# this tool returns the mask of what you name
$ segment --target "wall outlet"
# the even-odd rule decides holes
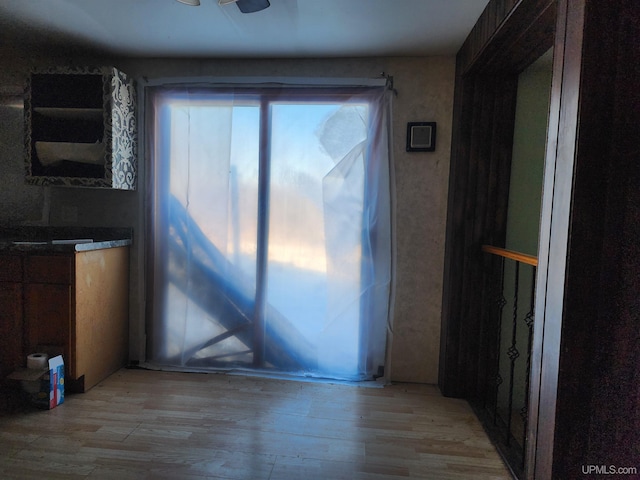
[[[78,219],[78,211],[77,207],[73,206],[63,206],[61,210],[61,220],[66,223],[77,223]]]

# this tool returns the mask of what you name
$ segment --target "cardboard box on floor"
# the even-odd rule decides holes
[[[58,355],[48,360],[48,368],[42,369],[43,370],[23,368],[16,371],[9,375],[8,379],[19,380],[23,389],[27,394],[32,404],[40,408],[47,409],[52,409],[64,402],[64,363],[62,355]]]

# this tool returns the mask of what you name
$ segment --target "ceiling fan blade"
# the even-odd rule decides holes
[[[237,0],[236,4],[242,13],[251,13],[260,11],[269,7],[270,5],[269,0]]]

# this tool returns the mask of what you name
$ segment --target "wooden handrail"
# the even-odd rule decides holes
[[[526,254],[505,249],[498,247],[487,245],[482,245],[482,251],[488,253],[496,255],[530,265],[537,267],[538,263],[537,257],[530,255]]]

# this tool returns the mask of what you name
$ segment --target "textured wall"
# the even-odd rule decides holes
[[[514,134],[505,248],[537,256],[538,252],[538,240],[544,164],[551,86],[553,49],[552,49],[519,75]]]
[[[393,74],[399,93],[394,106],[394,151],[396,170],[397,275],[393,341],[391,351],[392,380],[437,384],[440,329],[444,248],[452,118],[454,59],[437,58],[411,62],[400,60],[394,62],[387,67]],[[437,121],[436,152],[423,152],[406,153],[406,123],[412,121]]]
[[[446,205],[448,178],[455,61],[453,57],[415,58],[317,59],[247,60],[102,59],[101,64],[114,64],[134,77],[190,76],[283,76],[378,77],[383,71],[393,76],[398,93],[394,107],[394,152],[396,168],[397,277],[395,311],[390,354],[392,380],[425,383],[437,383]],[[48,194],[43,187],[22,186],[22,129],[20,113],[0,106],[0,115],[10,115],[12,121],[0,123],[0,225],[13,224],[42,219],[47,196],[51,198],[49,220],[51,225],[130,226],[134,228],[134,245],[132,255],[131,359],[142,359],[144,354],[144,326],[143,283],[144,253],[143,230],[144,188],[142,180],[138,191],[130,192],[53,188]],[[410,121],[438,121],[437,150],[433,153],[405,153],[406,123]],[[33,60],[0,59],[0,85],[21,82]],[[141,164],[140,173],[144,179],[145,169]],[[56,65],[56,60],[47,60],[47,64]],[[96,58],[83,63],[96,64]]]
[[[21,95],[23,78],[15,73],[11,76],[3,65],[0,69],[0,225],[28,221],[36,222],[41,219],[41,211],[45,197],[45,190],[26,185],[24,181],[23,157],[24,121],[22,97]]]

